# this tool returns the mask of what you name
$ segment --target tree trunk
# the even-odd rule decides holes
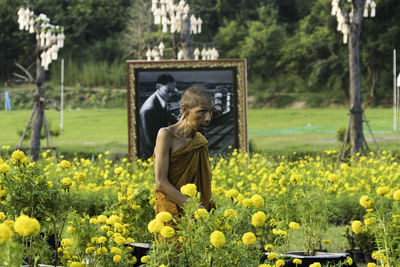
[[[350,78],[350,113],[351,111],[350,120],[350,135],[351,153],[353,157],[356,157],[358,152],[362,151],[364,141],[362,119],[363,112],[362,107],[362,103],[360,83],[359,51],[359,40],[360,34],[363,15],[363,1],[357,0],[353,0],[353,4],[354,12],[353,21],[350,25],[349,44],[349,56]]]
[[[40,147],[40,142],[41,130],[43,125],[44,103],[44,94],[45,90],[44,86],[45,78],[45,71],[41,64],[40,55],[37,55],[36,66],[36,77],[37,91],[34,95],[34,116],[32,122],[32,126],[30,146],[30,154],[33,161],[37,161],[38,159]]]
[[[186,19],[182,24],[181,33],[181,38],[182,48],[184,56],[184,59],[194,59],[194,57],[192,45],[192,38],[190,30],[190,20],[188,15]]]

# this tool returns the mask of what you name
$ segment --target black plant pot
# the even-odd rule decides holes
[[[317,262],[321,263],[323,266],[328,264],[332,265],[340,263],[345,263],[349,256],[345,253],[335,253],[321,252],[317,252],[316,255],[312,256],[307,255],[303,252],[288,252],[282,256],[286,263],[284,267],[294,267],[297,265],[293,263],[293,259],[297,258],[301,260],[303,264],[297,266],[298,267],[307,267],[311,264]],[[264,262],[267,258],[269,253],[267,253],[261,258],[261,262]],[[343,266],[348,266],[355,267],[357,266],[354,260],[352,265],[346,264]]]
[[[142,264],[140,261],[143,256],[147,255],[149,250],[150,250],[151,244],[147,243],[129,243],[129,246],[133,247],[132,255],[136,257],[137,261],[134,267],[138,267],[139,266]]]

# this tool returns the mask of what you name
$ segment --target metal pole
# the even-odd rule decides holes
[[[64,97],[64,60],[62,57],[61,62],[61,93],[60,116],[61,116],[60,121],[60,128],[61,134],[63,131],[63,115]]]
[[[394,74],[393,83],[393,110],[394,120],[393,124],[394,130],[395,131],[397,132],[398,128],[397,121],[397,86],[396,82],[397,78],[396,71],[396,49],[393,49],[393,76]]]

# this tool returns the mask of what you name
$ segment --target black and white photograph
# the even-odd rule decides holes
[[[180,117],[180,97],[187,88],[195,86],[200,86],[205,88],[210,92],[213,97],[214,108],[211,121],[209,125],[202,133],[208,141],[209,150],[211,155],[222,154],[239,147],[239,132],[238,121],[239,122],[237,68],[222,68],[162,69],[142,69],[138,68],[135,72],[134,83],[135,90],[134,94],[135,112],[131,117],[135,116],[136,127],[136,155],[141,158],[146,159],[152,156],[154,150],[157,134],[159,129],[176,123]]]

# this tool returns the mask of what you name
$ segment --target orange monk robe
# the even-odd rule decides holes
[[[210,199],[211,197],[211,175],[207,142],[206,138],[201,133],[197,132],[194,138],[185,145],[169,155],[168,181],[179,190],[184,184],[192,183],[196,185],[198,193],[200,192],[202,205],[208,210],[209,210],[215,206]],[[174,216],[179,217],[180,213],[177,205],[169,200],[164,194],[159,191],[155,190],[156,201],[155,205],[156,213],[163,211],[168,211]]]

